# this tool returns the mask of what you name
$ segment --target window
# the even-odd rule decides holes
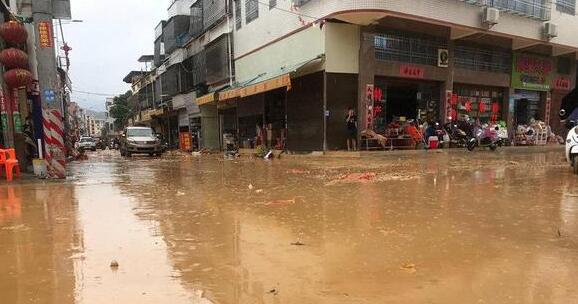
[[[568,57],[558,57],[557,64],[557,71],[559,74],[570,75],[571,73],[571,68],[572,64],[571,63],[571,59]]]
[[[269,8],[270,10],[276,7],[277,5],[277,0],[269,0]]]
[[[573,15],[575,15],[576,11],[576,0],[557,0],[556,5],[557,10],[561,12]]]
[[[259,17],[259,0],[246,0],[245,7],[246,5],[246,23],[248,24]]]
[[[461,45],[457,45],[455,49],[455,67],[471,70],[491,72],[502,73],[510,73],[512,64],[511,54],[508,50],[495,49],[480,47],[470,44],[465,44]]]
[[[235,6],[235,18],[236,28],[237,30],[241,29],[242,25],[242,19],[241,4],[241,0],[235,0],[234,4]]]
[[[406,33],[397,33],[392,32],[376,34],[374,44],[375,42],[376,59],[380,60],[395,61],[411,63],[437,66],[438,54],[438,49],[447,49],[447,41],[439,38],[422,35]]]
[[[464,2],[476,5],[493,7],[509,13],[521,15],[542,20],[550,20],[550,9],[551,1],[547,0],[468,0]],[[575,2],[575,0],[557,0],[560,2],[569,2],[567,1]]]

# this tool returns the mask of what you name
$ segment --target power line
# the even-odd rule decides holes
[[[102,93],[92,92],[76,90],[72,90],[73,93],[79,93],[89,95],[99,96],[108,97],[114,97],[116,96],[120,94],[112,94]]]

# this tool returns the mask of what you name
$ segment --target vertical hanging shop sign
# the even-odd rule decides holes
[[[446,90],[445,107],[445,113],[443,120],[444,122],[451,121],[452,119],[452,100],[454,99],[454,95],[452,90]],[[457,94],[456,96],[456,101],[457,99]]]
[[[549,125],[550,121],[551,112],[552,100],[551,93],[549,92],[547,92],[546,104],[545,111],[545,120],[546,125]]]
[[[15,89],[10,92],[10,102],[11,102],[13,118],[14,128],[15,133],[22,133],[22,121],[19,108],[19,105],[17,101],[18,99],[17,89]]]
[[[40,21],[38,22],[39,44],[41,48],[52,48],[53,46],[52,34],[52,30],[50,22],[46,21]]]
[[[369,130],[373,129],[373,111],[374,89],[374,85],[372,84],[368,84],[366,85],[365,98],[365,111],[366,115],[365,128]]]
[[[0,111],[1,123],[3,132],[7,132],[8,128],[8,120],[7,111],[6,98],[4,93],[1,89],[0,92]]]

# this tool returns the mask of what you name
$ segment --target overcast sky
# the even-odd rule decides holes
[[[144,68],[137,60],[141,55],[153,53],[154,29],[159,22],[167,17],[167,0],[162,0],[71,0],[73,19],[83,19],[84,23],[72,23],[64,25],[64,36],[72,50],[70,54],[71,59],[70,76],[74,90],[108,94],[120,94],[126,92],[130,87],[122,81],[129,71]],[[104,110],[105,97],[74,92],[72,100],[78,102],[82,107],[97,110]]]

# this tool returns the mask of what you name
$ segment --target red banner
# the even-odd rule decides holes
[[[179,136],[180,138],[179,142],[180,144],[180,149],[183,151],[192,151],[192,146],[191,137],[189,133],[190,132],[180,132]]]
[[[366,86],[365,101],[365,105],[366,119],[365,128],[369,130],[373,130],[373,120],[374,118],[373,114],[374,92],[374,85],[372,84],[367,84]]]

